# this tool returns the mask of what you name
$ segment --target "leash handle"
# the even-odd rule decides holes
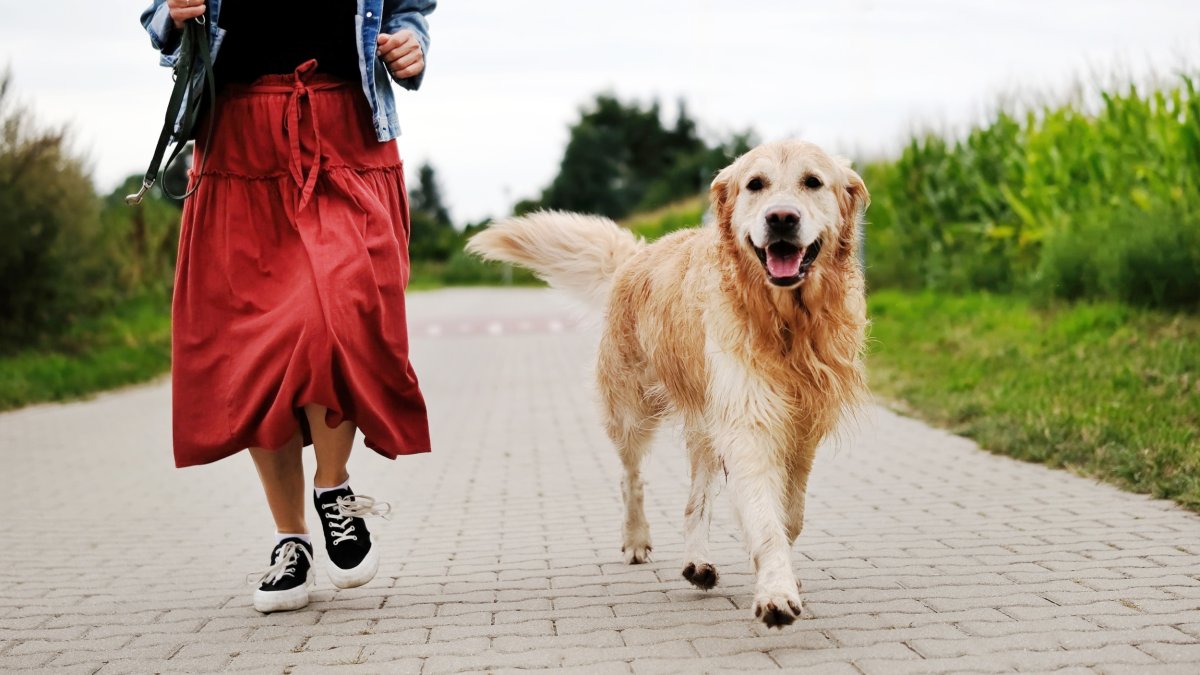
[[[191,138],[201,117],[203,100],[207,93],[210,124],[205,141],[206,148],[212,136],[212,120],[215,114],[216,93],[206,15],[202,15],[186,22],[181,36],[180,55],[173,73],[175,82],[164,118],[164,123],[152,158],[139,191],[126,197],[126,204],[132,206],[140,204],[146,194],[154,185],[163,166],[163,158],[173,136],[175,136],[175,146],[165,165],[170,166]],[[182,195],[174,195],[162,185],[163,192],[169,197],[182,200],[193,194],[200,181],[198,172],[193,188]],[[178,134],[174,134],[176,121],[180,122]],[[201,172],[207,160],[205,155],[200,168]]]

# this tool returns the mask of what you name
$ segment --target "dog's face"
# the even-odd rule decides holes
[[[760,145],[742,156],[718,175],[711,188],[719,226],[728,229],[740,253],[757,259],[769,284],[789,289],[800,285],[822,266],[822,258],[848,254],[856,236],[858,216],[868,197],[864,183],[846,161],[833,158],[811,143],[791,140]]]

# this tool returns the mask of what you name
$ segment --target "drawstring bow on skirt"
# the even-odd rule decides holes
[[[309,82],[309,77],[315,72],[318,65],[317,60],[310,60],[295,68],[290,88],[285,85],[256,86],[257,91],[286,93],[290,94],[285,110],[283,125],[290,150],[288,169],[299,190],[295,207],[296,213],[302,212],[311,200],[322,166],[323,158],[321,128],[316,108],[312,105],[311,92],[332,89],[346,86],[344,82],[332,81]],[[302,122],[307,122],[306,126],[312,137],[311,156],[306,173],[303,138],[305,129],[301,127]]]

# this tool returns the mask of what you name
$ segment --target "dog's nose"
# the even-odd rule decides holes
[[[776,207],[769,210],[766,215],[766,221],[771,231],[780,234],[792,232],[799,226],[801,215],[799,211],[793,208],[787,207]]]

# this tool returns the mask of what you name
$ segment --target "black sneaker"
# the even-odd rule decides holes
[[[314,583],[314,572],[312,568],[312,550],[311,545],[297,538],[286,538],[273,549],[271,557],[271,567],[264,571],[258,581],[260,585],[254,596],[254,608],[264,613],[299,609],[305,607],[309,601],[308,587]]]
[[[363,495],[355,495],[349,487],[342,489],[329,491],[317,496],[314,491],[314,503],[322,525],[329,562],[327,570],[332,583],[339,588],[351,588],[363,585],[372,580],[378,570],[379,555],[362,517],[377,515],[387,517],[391,506],[383,502],[377,503],[373,498]]]

